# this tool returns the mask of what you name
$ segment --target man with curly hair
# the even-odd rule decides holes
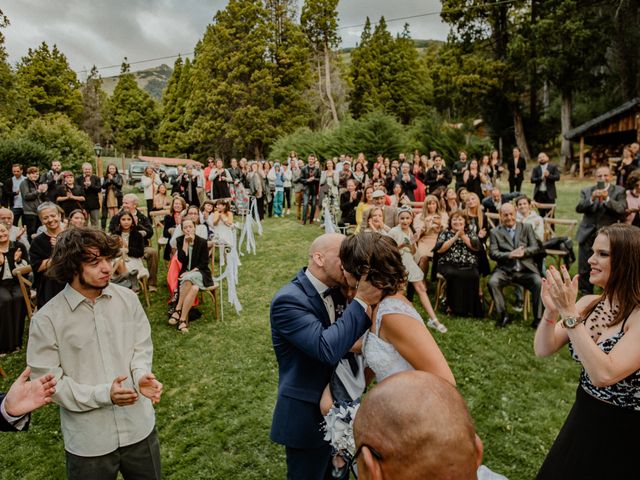
[[[160,479],[160,457],[153,405],[161,400],[162,386],[151,372],[153,349],[149,322],[136,295],[129,289],[109,283],[113,259],[118,251],[118,240],[95,228],[71,228],[59,234],[46,274],[66,286],[32,317],[26,360],[32,371],[32,378],[52,373],[57,383],[53,401],[60,405],[60,414],[66,454],[67,473],[68,479],[116,479],[119,470],[125,478]]]

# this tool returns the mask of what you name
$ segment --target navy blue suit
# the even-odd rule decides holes
[[[0,431],[18,431],[14,426],[7,422],[3,415],[0,414]],[[3,402],[5,397],[5,393],[0,392],[0,403],[2,403]],[[23,431],[27,430],[28,426],[28,422],[23,429]]]
[[[288,478],[324,479],[330,460],[330,449],[328,443],[324,441],[321,429],[322,417],[319,406],[321,395],[329,381],[334,367],[370,326],[370,320],[362,306],[356,300],[350,304],[332,325],[322,298],[306,275],[304,268],[274,296],[271,304],[270,315],[273,345],[279,367],[278,395],[270,435],[272,440],[287,447]],[[334,297],[334,303],[338,305],[338,299]]]

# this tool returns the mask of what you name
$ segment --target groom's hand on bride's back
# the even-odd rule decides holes
[[[382,291],[371,284],[367,279],[366,274],[360,278],[358,283],[355,297],[361,300],[371,306],[375,305],[379,303],[382,297]]]

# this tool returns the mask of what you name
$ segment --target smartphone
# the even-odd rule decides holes
[[[596,187],[599,190],[603,190],[605,187],[605,182],[603,181],[598,181]]]

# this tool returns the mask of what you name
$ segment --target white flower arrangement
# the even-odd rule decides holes
[[[353,432],[353,421],[361,403],[358,400],[354,402],[335,402],[333,406],[325,417],[325,424],[322,428],[325,432],[324,440],[329,442],[336,451],[347,451],[351,457],[355,454],[355,442]]]

